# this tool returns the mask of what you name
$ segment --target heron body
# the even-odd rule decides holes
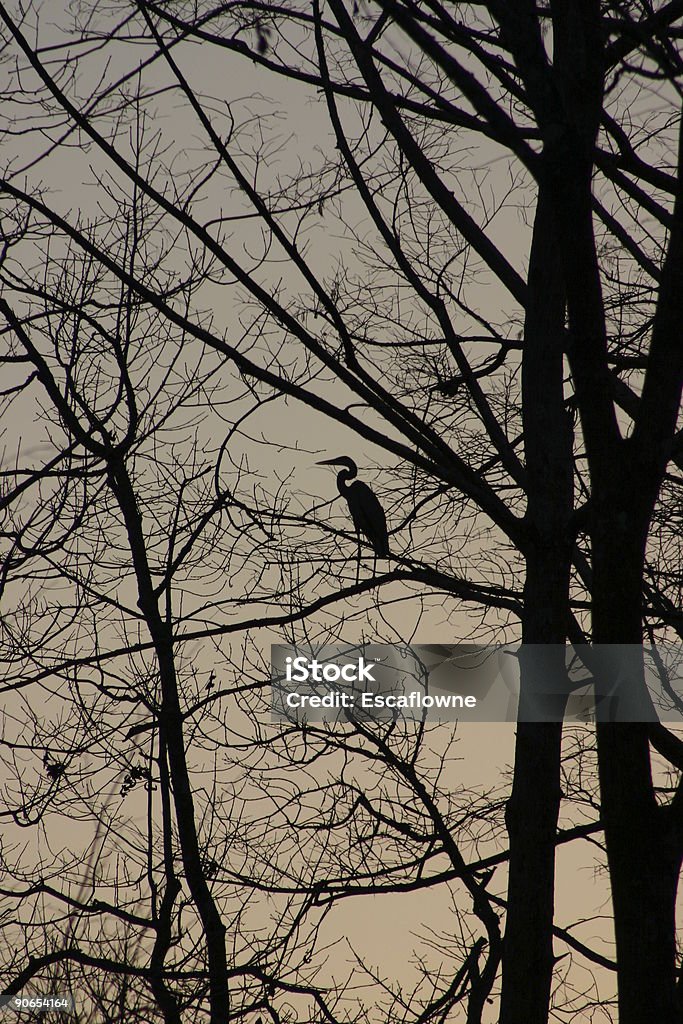
[[[387,525],[384,511],[377,497],[368,485],[361,481],[355,479],[358,471],[355,463],[350,457],[341,457],[319,463],[319,465],[334,465],[344,467],[337,473],[337,485],[339,492],[346,500],[357,536],[361,534],[370,542],[376,557],[389,557],[389,547]]]
[[[341,493],[346,499],[356,532],[365,536],[372,546],[378,557],[387,557],[389,554],[387,526],[384,511],[377,497],[368,485],[361,481],[345,484],[343,490],[340,482],[341,472],[338,476],[338,487]]]

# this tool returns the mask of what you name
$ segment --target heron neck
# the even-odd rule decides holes
[[[342,494],[347,490],[349,481],[357,475],[347,468],[340,471],[337,476],[337,483],[338,489]]]

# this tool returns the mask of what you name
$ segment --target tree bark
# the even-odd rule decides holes
[[[668,806],[658,806],[652,780],[647,723],[600,722],[597,731],[601,799],[613,903],[618,971],[620,1024],[638,1024],[649,1019],[662,1024],[680,1024],[682,1015],[677,992],[675,901],[683,851],[679,793]],[[680,337],[683,305],[683,130],[679,133],[678,190],[660,286],[642,395],[631,437],[619,443],[595,473],[593,496],[593,639],[598,644],[642,644],[642,592],[647,538],[655,505],[673,445],[683,381],[683,348]],[[643,689],[642,662],[630,686]]]
[[[522,369],[523,409],[528,496],[527,519],[530,539],[526,557],[523,629],[524,644],[554,645],[536,650],[540,657],[522,658],[520,707],[518,717],[513,788],[506,814],[510,845],[508,904],[503,956],[501,1024],[547,1024],[553,968],[552,932],[554,909],[555,843],[560,800],[560,765],[562,722],[566,693],[543,694],[548,678],[561,679],[565,676],[564,647],[569,617],[568,599],[571,551],[568,526],[572,507],[572,455],[571,428],[563,401],[563,345],[564,293],[556,243],[554,217],[546,196],[541,188],[537,206],[529,270]],[[540,711],[547,714],[551,721],[532,721]]]
[[[675,903],[681,860],[681,844],[671,807],[658,806],[653,787],[647,723],[599,721],[597,728],[600,791],[613,906],[618,975],[619,1024],[638,1024],[651,1020],[663,1024],[680,1024],[681,1014],[677,994]],[[625,486],[624,470],[614,466],[615,492],[603,499],[598,495],[593,543],[593,616],[595,644],[632,644],[637,658],[629,658],[629,691],[618,696],[625,708],[638,699],[634,690],[645,687],[642,663],[642,617],[641,596],[646,522],[635,523],[616,509],[623,509],[618,480]]]

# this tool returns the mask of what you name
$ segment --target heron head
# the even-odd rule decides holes
[[[349,472],[350,476],[356,476],[358,471],[356,463],[349,457],[344,456],[318,462],[317,465],[327,465],[345,467]]]

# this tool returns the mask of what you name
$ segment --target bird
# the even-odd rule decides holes
[[[374,551],[374,569],[378,557],[388,557],[390,553],[386,517],[380,501],[368,485],[361,481],[353,479],[358,475],[358,469],[354,460],[347,456],[341,456],[336,458],[322,461],[317,464],[344,467],[337,473],[337,487],[339,492],[346,500],[356,533],[358,546],[356,583],[358,579],[360,564],[360,537],[361,533],[368,540]]]

